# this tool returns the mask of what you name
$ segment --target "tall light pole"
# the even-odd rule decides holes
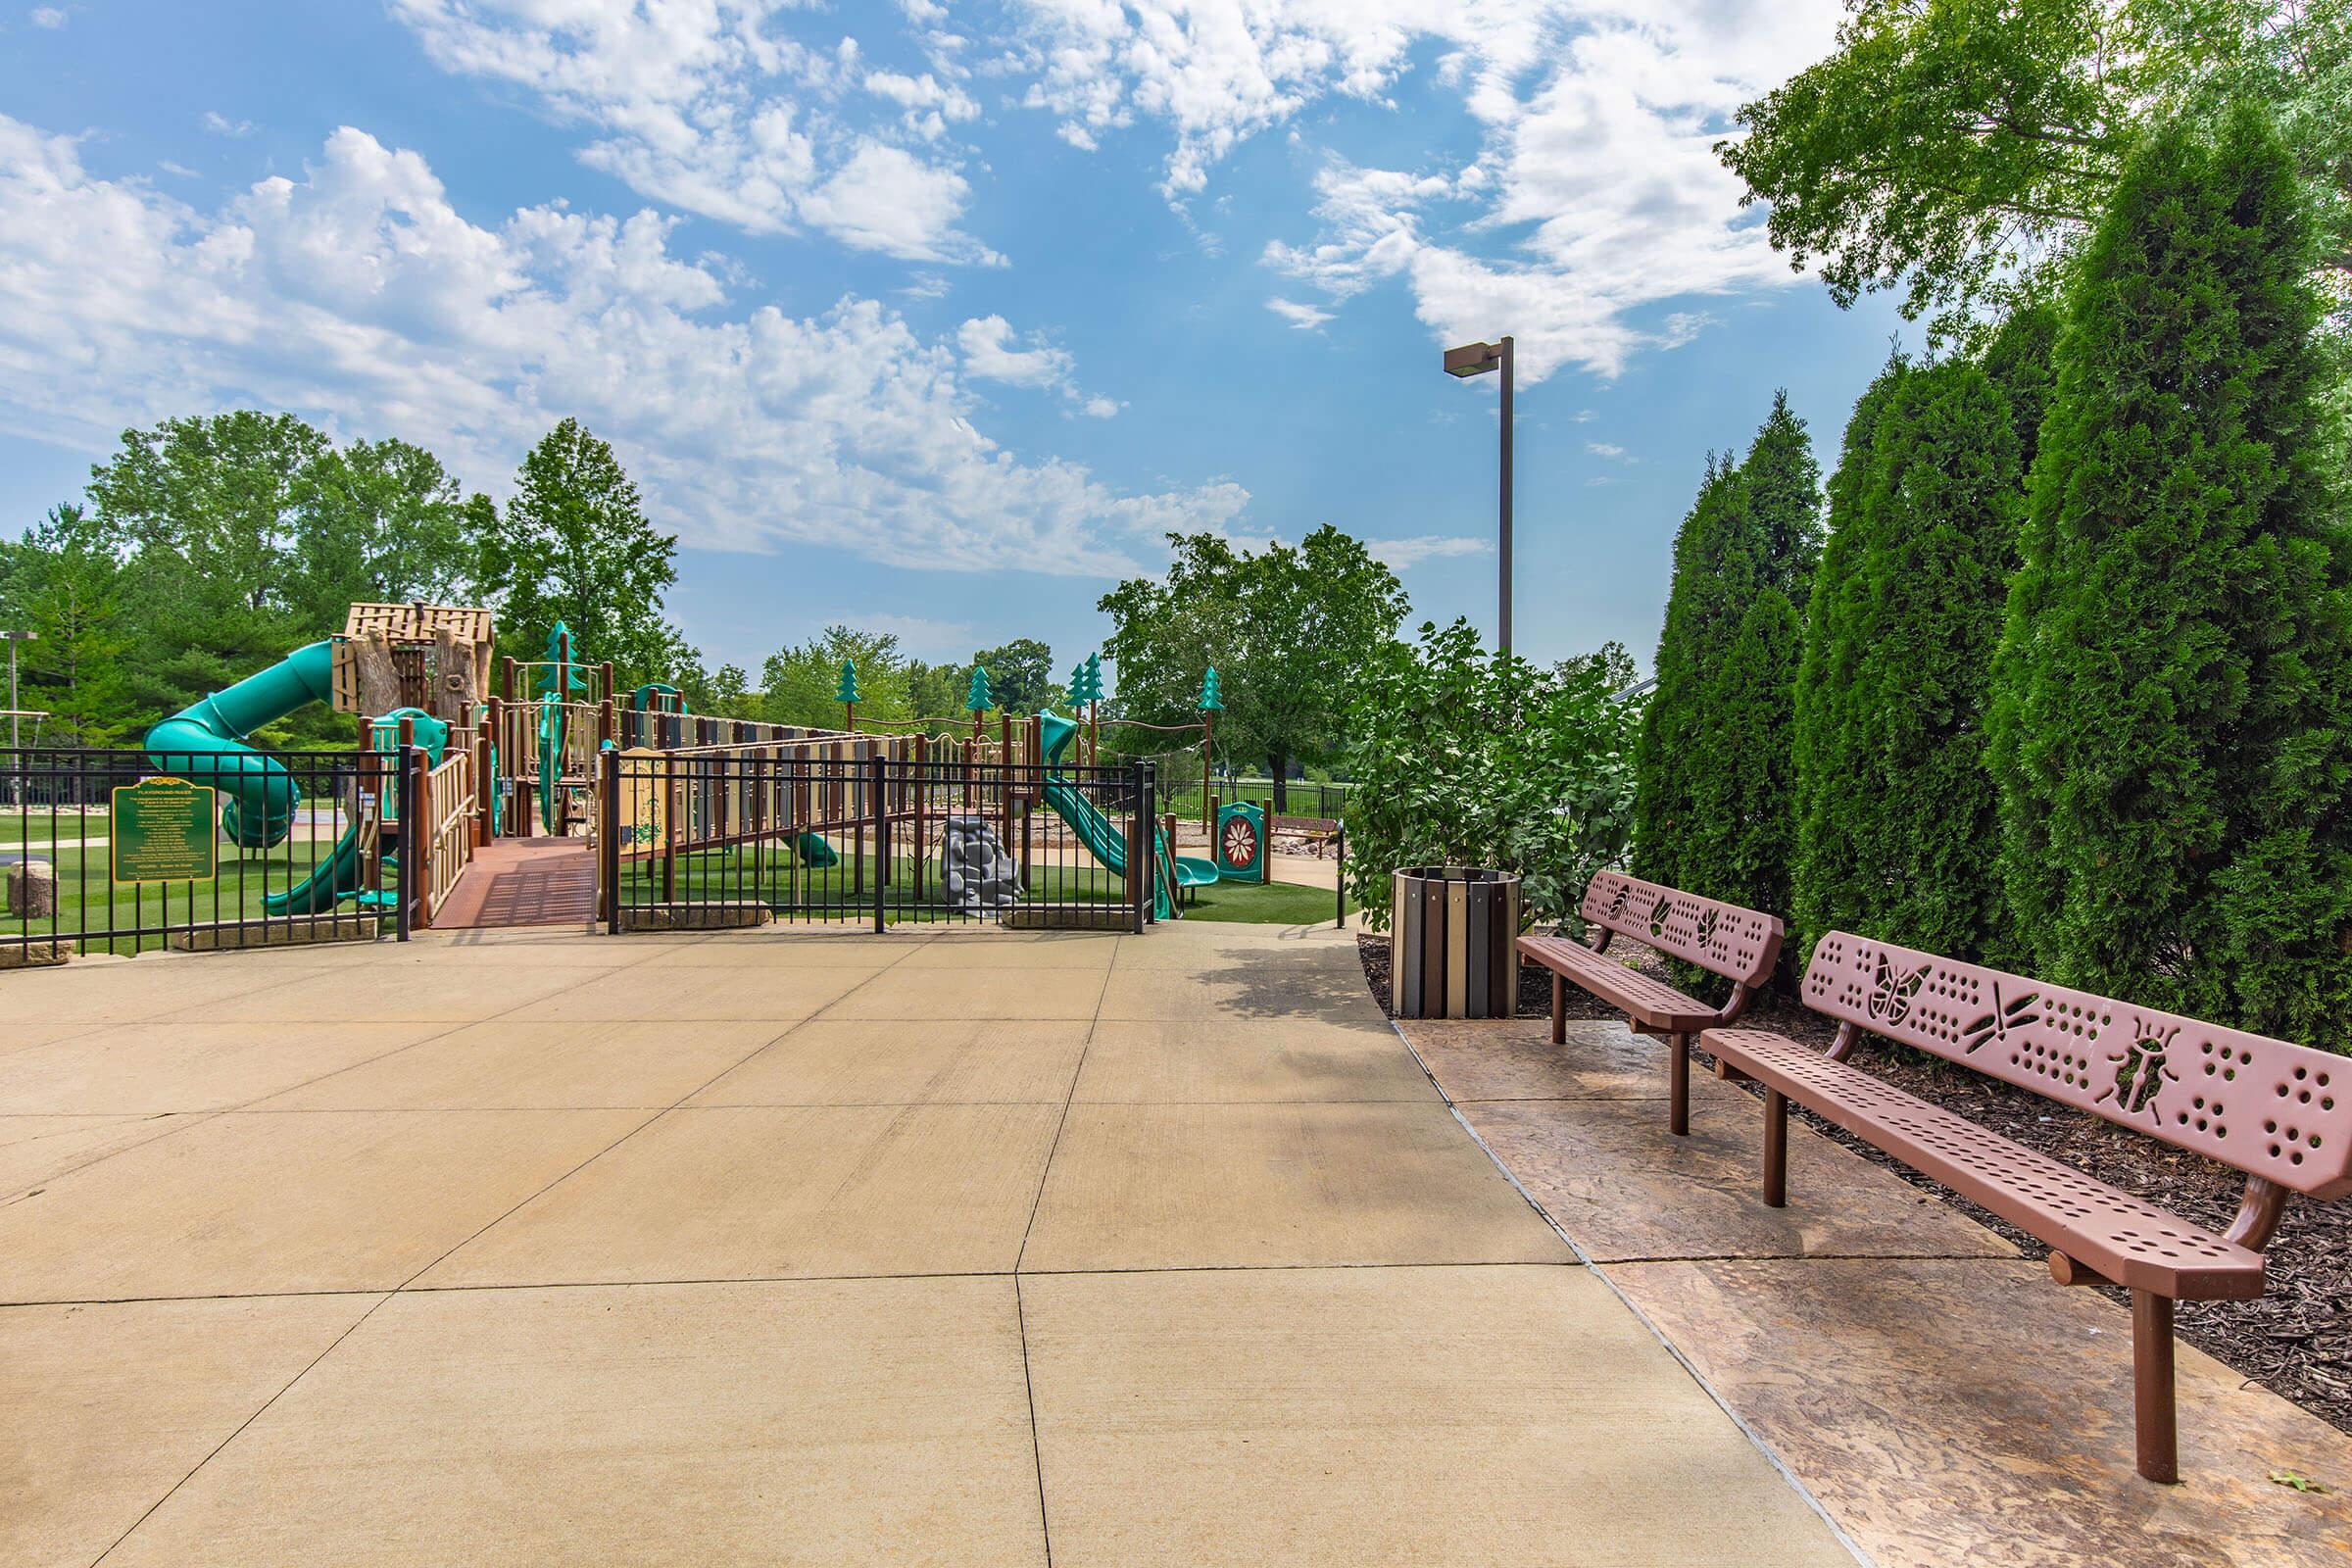
[[[1499,539],[1497,647],[1506,656],[1511,650],[1512,569],[1514,338],[1506,334],[1494,344],[1479,342],[1447,350],[1444,356],[1444,369],[1458,378],[1467,378],[1499,368],[1501,376],[1500,413]]]
[[[37,632],[9,630],[0,633],[9,643],[9,708],[11,711],[11,750],[21,748],[18,678],[18,644],[24,641],[37,640]]]

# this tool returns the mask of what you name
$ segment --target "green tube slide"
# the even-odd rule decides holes
[[[324,639],[294,651],[279,662],[206,698],[150,728],[143,745],[158,771],[215,787],[226,798],[220,816],[222,832],[240,848],[270,848],[285,841],[302,794],[286,768],[247,744],[250,733],[312,703],[332,700],[332,645]],[[328,858],[287,893],[266,896],[265,908],[271,914],[323,912],[360,886],[362,867],[355,828],[344,835]]]

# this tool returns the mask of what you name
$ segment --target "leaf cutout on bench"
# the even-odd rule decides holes
[[[1615,884],[1606,907],[1606,918],[1613,920],[1623,918],[1629,903],[1631,889],[1628,883],[1620,881]]]
[[[1668,919],[1672,911],[1671,901],[1661,894],[1649,913],[1649,933],[1654,938],[1662,936]]]
[[[1696,928],[1696,941],[1701,951],[1711,946],[1718,923],[1718,910],[1711,906],[1702,909],[1698,917]]]

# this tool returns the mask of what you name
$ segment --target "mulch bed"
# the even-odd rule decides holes
[[[2347,1433],[2352,1433],[2352,1199],[2328,1204],[2300,1198],[2290,1201],[2269,1251],[2268,1292],[2253,1302],[2181,1301],[2177,1308],[2180,1338]],[[1851,1060],[1893,1085],[2217,1232],[2226,1229],[2234,1215],[2244,1179],[2242,1174],[1953,1063],[1901,1049],[1865,1034]],[[1793,1116],[2010,1240],[2032,1260],[2047,1258],[2047,1246],[1799,1106],[1790,1105]],[[1836,1025],[1777,994],[1757,999],[1740,1021],[1826,1049]],[[1392,1015],[1387,938],[1359,934],[1359,954],[1372,996]],[[1548,970],[1523,965],[1516,1016],[1549,1018]],[[1653,950],[1619,939],[1609,950],[1663,979],[1675,980]],[[1623,1016],[1570,986],[1565,1009],[1571,1018],[1618,1021]],[[2103,1293],[2128,1305],[2127,1292]]]

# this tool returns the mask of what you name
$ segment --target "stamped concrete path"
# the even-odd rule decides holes
[[[1828,1524],[1596,1272],[1584,1266],[1471,1138],[1366,997],[1348,936],[1193,923],[1139,937],[979,934],[641,936],[472,933],[336,950],[144,959],[0,979],[0,1564],[1365,1564],[1809,1565],[1852,1561]]]
[[[1578,1023],[1553,1047],[1544,1020],[1406,1023],[1404,1034],[1470,1126],[1609,1282],[1655,1323],[1880,1568],[2342,1568],[2352,1561],[2352,1439],[2184,1344],[2179,1361],[2182,1486],[2153,1486],[2134,1476],[2129,1309],[2091,1291],[2061,1289],[2004,1240],[1877,1164],[1799,1124],[1790,1126],[1788,1205],[1776,1210],[1761,1202],[1761,1105],[1745,1092],[1702,1077],[1695,1082],[1690,1137],[1667,1132],[1666,1049],[1614,1023]],[[2328,1490],[2303,1492],[2273,1478],[2304,1475]]]

